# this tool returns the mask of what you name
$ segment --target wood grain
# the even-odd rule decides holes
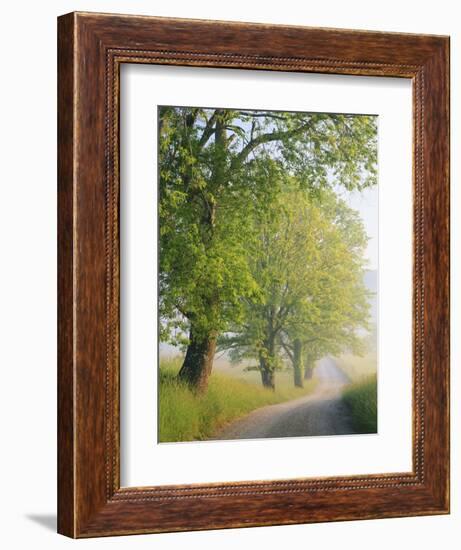
[[[75,516],[74,499],[75,486],[74,482],[75,464],[73,455],[74,445],[74,401],[73,312],[74,301],[73,276],[74,231],[73,216],[74,209],[73,192],[74,187],[73,170],[75,153],[74,148],[74,122],[73,118],[74,86],[73,58],[74,54],[74,19],[72,15],[58,20],[58,146],[59,150],[57,171],[58,179],[58,339],[58,446],[58,531],[75,537],[74,520]]]
[[[127,16],[75,13],[59,17],[58,30],[59,68],[58,135],[59,300],[58,359],[58,531],[64,535],[76,537],[326,521],[447,513],[449,509],[449,56],[448,37]],[[414,240],[413,471],[382,475],[139,488],[120,488],[119,475],[119,169],[119,67],[125,62],[193,66],[401,77],[413,79],[414,99]]]

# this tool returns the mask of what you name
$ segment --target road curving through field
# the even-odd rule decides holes
[[[227,440],[240,439],[272,438],[306,436],[343,435],[355,433],[349,412],[341,397],[344,387],[349,381],[345,373],[338,367],[333,359],[328,356],[319,361],[312,375],[319,380],[313,393],[298,399],[274,405],[263,407],[254,411],[246,416],[231,423],[218,433],[213,439]]]

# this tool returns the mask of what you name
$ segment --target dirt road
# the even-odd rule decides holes
[[[314,375],[319,381],[313,393],[305,397],[279,404],[261,408],[230,424],[219,433],[216,439],[241,439],[270,438],[350,434],[354,434],[347,408],[341,400],[342,389],[348,381],[347,377],[337,366],[332,358],[323,358],[317,365],[314,371]]]

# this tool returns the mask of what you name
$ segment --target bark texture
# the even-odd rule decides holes
[[[184,360],[183,364],[178,375],[179,379],[185,382],[200,394],[206,391],[213,364],[216,348],[217,335],[210,334],[202,338],[195,337],[191,328],[190,336],[190,340]]]
[[[300,339],[295,339],[293,345],[293,356],[294,378],[294,386],[302,388],[304,385],[303,380],[303,359],[302,355],[303,347],[302,343]]]

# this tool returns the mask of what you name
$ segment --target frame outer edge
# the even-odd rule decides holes
[[[105,127],[101,111],[104,82],[103,56],[126,35],[141,49],[151,49],[164,40],[168,47],[173,40],[167,32],[175,20],[164,19],[165,29],[158,29],[159,21],[152,17],[157,36],[139,34],[145,23],[134,16],[128,24],[123,15],[115,18],[76,12],[58,18],[59,79],[58,98],[58,132],[59,148],[58,171],[58,393],[58,532],[73,538],[154,532],[221,528],[429,514],[447,512],[448,491],[448,470],[447,407],[445,403],[436,407],[432,398],[426,401],[434,407],[430,433],[443,432],[439,438],[434,437],[431,447],[438,458],[431,454],[426,464],[427,472],[434,467],[434,475],[427,475],[425,486],[403,488],[376,486],[374,506],[364,511],[354,499],[355,492],[342,494],[336,505],[348,501],[350,510],[345,512],[324,503],[329,494],[312,493],[285,495],[221,495],[211,501],[198,497],[193,507],[187,497],[155,503],[134,499],[117,501],[104,482],[117,465],[109,455],[104,439],[116,429],[110,417],[100,415],[108,406],[104,391],[111,393],[117,390],[110,378],[103,379],[100,367],[103,362],[102,343],[111,331],[101,321],[108,296],[103,296],[104,271],[101,208],[106,183],[101,153],[105,150],[101,132]],[[411,41],[412,45],[404,60],[412,56],[422,68],[421,55],[437,55],[442,82],[437,86],[446,92],[448,41],[426,37],[393,35],[392,42]],[[447,237],[447,179],[438,179],[439,187],[434,191],[441,200],[434,210],[441,232],[442,253],[446,251]],[[441,345],[432,348],[434,357],[442,360],[441,368],[435,378],[441,383],[443,392],[448,391],[447,325],[440,328]],[[444,258],[438,272],[444,276],[439,293],[433,291],[439,320],[447,320],[444,298],[448,295],[448,280],[445,276],[448,258]],[[196,42],[186,25],[204,26],[197,21],[184,19],[181,28],[186,34],[182,48]],[[448,131],[447,94],[442,101],[439,124]],[[283,53],[288,46],[281,42],[269,63],[276,70],[285,70],[276,64],[278,52]],[[292,519],[283,514],[274,521],[275,513],[286,504],[294,512]],[[241,509],[253,506],[253,520],[242,520]],[[448,166],[447,141],[439,158],[445,160],[444,176]],[[378,45],[374,49],[379,66],[384,55]],[[414,509],[407,513],[408,496],[414,503]],[[242,32],[246,26],[235,23],[232,28]],[[406,65],[395,65],[397,77]],[[353,61],[359,68],[352,71],[362,74],[361,62]],[[228,55],[220,47],[217,52],[218,57]],[[302,28],[294,28],[290,33],[302,33]],[[277,26],[270,26],[260,31],[266,33]],[[322,41],[317,49],[326,52]],[[320,503],[320,509],[313,508],[316,502]],[[211,509],[211,518],[204,512]],[[231,45],[236,38],[230,34]],[[179,64],[196,65],[190,61]],[[357,33],[363,42],[363,33]]]
[[[75,21],[74,13],[58,17],[58,56],[57,60],[58,76],[58,117],[57,124],[58,158],[57,170],[58,210],[57,216],[58,222],[58,313],[57,343],[58,347],[58,365],[57,380],[58,400],[57,423],[58,431],[57,460],[58,464],[57,503],[58,508],[57,527],[58,533],[71,537],[76,537],[76,491],[75,476],[76,472],[75,455],[75,366],[74,359],[74,339],[75,335],[74,316],[75,291],[74,286],[74,185],[74,170],[75,156],[74,145],[75,79],[74,75]]]
[[[450,513],[450,38],[446,37],[437,52],[430,60],[425,68],[428,75],[424,91],[426,104],[429,114],[426,121],[425,151],[427,162],[425,167],[426,189],[426,198],[424,207],[427,256],[425,262],[428,309],[425,313],[429,347],[427,360],[440,368],[433,368],[427,373],[426,396],[427,423],[430,430],[426,439],[426,453],[430,462],[434,466],[428,474],[428,482],[440,513]],[[434,403],[438,403],[438,414],[434,415]]]

